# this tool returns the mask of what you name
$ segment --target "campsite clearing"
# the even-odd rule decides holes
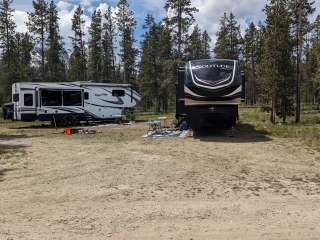
[[[0,127],[0,239],[10,240],[39,239],[75,239],[79,240],[126,239],[259,239],[318,239],[320,235],[320,154],[304,146],[300,141],[292,139],[271,138],[247,126],[237,131],[235,138],[230,138],[226,133],[219,133],[209,136],[197,135],[183,139],[146,139],[141,137],[149,127],[140,124],[130,126],[116,126],[100,129],[96,135],[79,135],[65,136],[58,130],[40,127],[36,128],[9,129]]]

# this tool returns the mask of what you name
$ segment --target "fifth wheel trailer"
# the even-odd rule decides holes
[[[130,109],[136,106],[140,100],[140,96],[130,85],[122,84],[110,84],[85,82],[52,83],[34,82],[20,83],[12,84],[12,102],[3,106],[4,118],[11,118],[12,120],[31,121],[37,120],[44,121],[55,121],[57,125],[75,125],[81,121],[93,120],[98,121],[114,120],[121,119],[125,109]]]
[[[208,60],[196,60],[187,62],[184,67],[178,69],[176,89],[176,117],[180,120],[186,120],[191,128],[195,130],[203,128],[217,127],[221,127],[229,128],[234,126],[239,118],[238,107],[244,95],[244,88],[245,80],[243,75],[240,70],[239,62],[235,60],[213,59]]]

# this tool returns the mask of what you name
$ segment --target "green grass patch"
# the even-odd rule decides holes
[[[26,128],[31,127],[36,127],[41,126],[45,124],[49,124],[49,122],[33,121],[35,122],[27,122],[19,121],[5,120],[2,118],[0,118],[0,126],[1,128],[12,129]]]
[[[167,117],[169,119],[175,119],[175,113],[162,113],[146,112],[137,112],[139,113],[135,113],[135,120],[138,121],[144,121],[155,120],[159,118],[160,117]]]
[[[269,120],[270,118],[270,114],[262,111],[260,108],[248,108],[242,107],[240,110],[240,117],[241,123],[251,124],[256,130],[265,132],[269,136],[284,138],[295,138],[301,140],[306,144],[316,150],[320,150],[320,113],[303,113],[301,117],[302,121],[298,125],[294,121],[294,117],[289,117],[287,123],[285,124],[280,123],[275,125],[271,124]]]

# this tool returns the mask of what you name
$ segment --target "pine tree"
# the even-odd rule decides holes
[[[117,6],[119,11],[116,13],[118,30],[120,38],[120,52],[119,56],[122,64],[123,73],[122,82],[125,83],[134,83],[135,67],[135,63],[137,52],[133,45],[135,41],[134,38],[134,31],[136,24],[133,11],[130,10],[129,4],[127,0],[120,0]]]
[[[109,6],[105,14],[104,13],[105,22],[103,25],[103,37],[102,41],[103,55],[102,60],[103,64],[102,68],[103,80],[111,82],[116,82],[115,69],[115,50],[116,28],[116,24],[113,18],[112,13],[111,7]]]
[[[228,21],[229,39],[230,43],[229,50],[230,58],[233,59],[239,59],[240,50],[240,46],[242,42],[242,38],[240,32],[240,25],[238,25],[238,24],[233,13],[230,13],[230,15]]]
[[[291,6],[293,25],[295,33],[296,49],[296,57],[297,61],[296,66],[296,123],[300,122],[301,108],[301,92],[302,70],[302,56],[303,52],[304,38],[308,30],[309,23],[308,18],[315,10],[313,7],[314,1],[310,2],[309,0],[291,0],[290,2]]]
[[[160,24],[159,51],[160,55],[159,59],[160,85],[160,96],[162,108],[162,111],[167,112],[169,111],[169,107],[175,103],[175,92],[176,72],[179,62],[179,60],[174,59],[172,48],[173,50],[172,42],[171,31],[169,27],[164,23]]]
[[[227,59],[229,58],[228,47],[229,49],[229,43],[230,43],[228,35],[229,35],[228,30],[228,20],[227,15],[225,12],[224,15],[220,20],[220,26],[219,30],[216,35],[217,36],[217,40],[215,46],[214,51],[216,58]]]
[[[11,58],[11,64],[10,71],[7,71],[7,64],[0,66],[3,68],[0,77],[1,84],[0,93],[0,103],[4,101],[8,101],[11,97],[11,88],[13,83],[20,82],[26,82],[32,80],[31,54],[33,49],[33,45],[31,36],[27,33],[16,33],[14,37],[10,40]]]
[[[320,107],[320,15],[318,15],[315,21],[312,25],[311,40],[310,39],[311,44],[310,51],[309,49],[309,54],[307,56],[308,70],[310,78],[312,91],[313,104],[316,104],[319,111]]]
[[[11,86],[13,78],[13,73],[15,72],[14,67],[13,57],[14,53],[14,45],[13,45],[15,34],[15,28],[16,26],[13,19],[13,14],[14,10],[10,6],[12,2],[11,0],[2,0],[0,3],[0,44],[2,59],[2,65],[0,71],[1,71],[0,82],[1,87],[0,92],[0,103],[8,100],[11,92]]]
[[[32,81],[32,68],[31,66],[33,45],[31,36],[27,33],[17,33],[14,40],[13,44],[14,54],[13,60],[15,68],[15,74],[14,81],[17,82],[25,82]]]
[[[91,28],[90,26],[89,33],[90,37],[89,44],[89,51],[88,70],[89,74],[88,75],[90,80],[97,81],[101,81],[102,77],[102,37],[102,18],[101,11],[99,10],[95,10],[92,15]]]
[[[48,37],[46,43],[47,48],[46,51],[46,57],[47,61],[46,66],[46,81],[56,82],[65,81],[66,79],[66,67],[65,58],[66,52],[63,46],[62,38],[60,35],[59,24],[59,20],[58,13],[56,7],[55,2],[52,0],[49,7],[48,12]]]
[[[242,38],[240,32],[240,27],[235,18],[234,14],[232,13],[231,12],[228,18],[226,12],[222,18],[221,17],[220,24],[220,28],[217,34],[217,40],[214,51],[216,55],[217,58],[228,59],[233,59],[238,60],[239,58],[240,51],[240,47],[242,43]]]
[[[159,28],[152,15],[147,15],[145,22],[144,28],[146,32],[143,37],[142,45],[142,49],[139,76],[139,86],[140,90],[143,94],[143,99],[145,110],[151,105],[155,106],[155,111],[160,113],[160,98],[159,94],[160,90],[159,67]]]
[[[320,39],[320,16],[319,14],[316,18],[315,22],[312,25],[313,35],[312,39]]]
[[[210,46],[211,41],[212,41],[207,31],[205,30],[202,35],[202,41],[201,39],[202,47],[202,58],[207,59],[209,59],[211,55]]]
[[[176,70],[179,60],[173,60],[171,30],[164,22],[156,23],[152,16],[148,15],[146,18],[144,27],[147,32],[143,35],[142,48],[139,76],[139,90],[142,94],[142,106],[146,112],[151,109],[157,112],[168,111],[170,104],[174,102],[175,93],[174,88],[176,72]]]
[[[73,36],[70,37],[72,41],[73,49],[73,51],[70,57],[69,62],[69,68],[68,77],[70,81],[86,81],[87,79],[87,63],[86,58],[85,43],[84,38],[85,34],[83,28],[85,22],[83,19],[83,11],[80,5],[79,5],[75,11],[74,15],[72,19],[72,24]]]
[[[169,10],[172,16],[166,19],[168,25],[172,28],[173,32],[173,40],[177,48],[177,58],[182,60],[184,56],[183,57],[184,47],[185,47],[189,29],[195,20],[193,15],[199,10],[196,8],[191,6],[191,0],[167,0],[166,5],[165,3],[165,8],[168,13]]]
[[[251,105],[256,104],[257,91],[256,76],[257,55],[258,45],[257,47],[258,41],[257,36],[258,32],[253,22],[252,22],[246,32],[244,39],[244,50],[243,52],[245,60],[245,66],[247,74],[247,95]]]
[[[266,27],[260,22],[259,21],[257,28],[256,44],[257,50],[256,49],[257,57],[257,63],[260,63],[262,59],[263,53],[264,55],[264,48],[266,33]]]
[[[28,20],[27,24],[29,32],[31,33],[36,44],[40,46],[36,48],[36,50],[40,57],[40,77],[43,82],[45,79],[45,48],[47,35],[48,23],[48,5],[46,1],[44,0],[34,0],[33,3],[34,12],[28,13]]]
[[[203,44],[202,40],[202,36],[201,31],[198,25],[196,25],[193,30],[193,31],[189,37],[186,49],[186,56],[187,60],[194,60],[203,58],[204,52]]]
[[[272,123],[276,123],[276,116],[278,112],[282,118],[283,122],[286,122],[286,118],[292,107],[292,100],[294,84],[293,83],[291,54],[292,50],[290,42],[290,15],[288,9],[286,0],[269,0],[269,2],[264,9],[267,17],[266,22],[266,31],[264,48],[264,52],[261,63],[259,65],[259,79],[263,84],[262,88],[266,99],[271,100],[271,115],[270,119]]]
[[[10,42],[14,39],[16,23],[15,25],[13,18],[13,14],[14,10],[9,6],[12,4],[12,0],[2,0],[0,3],[0,46],[2,50],[2,59],[5,64],[6,64],[8,69],[10,69],[11,65],[12,51],[10,47]]]

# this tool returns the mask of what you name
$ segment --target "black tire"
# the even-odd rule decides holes
[[[79,122],[76,116],[70,115],[66,116],[65,117],[64,122],[64,126],[66,127],[70,127],[77,126],[77,125]]]

